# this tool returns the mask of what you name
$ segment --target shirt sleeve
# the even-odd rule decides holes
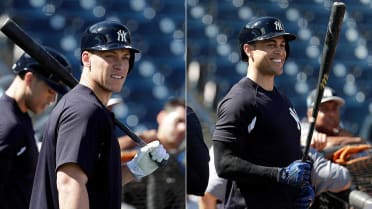
[[[314,162],[313,161],[312,179],[312,183],[315,188],[316,196],[324,192],[329,191],[333,192],[340,191],[344,187],[351,182],[351,177],[349,171],[344,167],[340,165],[334,163],[326,159],[319,153],[315,149],[310,148],[310,152],[309,153],[311,158]]]
[[[99,156],[99,148],[103,145],[104,139],[104,135],[105,125],[100,121],[106,121],[101,118],[101,114],[93,108],[87,107],[85,110],[73,108],[69,108],[62,114],[58,131],[56,154],[56,170],[62,165],[68,163],[77,163],[89,178],[92,172],[95,163]]]
[[[255,111],[251,103],[247,103],[247,99],[239,95],[235,95],[234,100],[228,97],[221,101],[222,102],[218,105],[217,112],[217,118],[216,123],[215,130],[213,134],[213,140],[217,141],[230,142],[235,142],[244,136],[248,133],[248,124],[252,123],[255,116]]]

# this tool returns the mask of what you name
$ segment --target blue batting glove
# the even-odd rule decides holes
[[[297,160],[293,162],[288,166],[283,168],[279,168],[278,176],[277,179],[279,183],[281,183],[299,187],[305,184],[310,182],[311,171],[311,167],[312,167],[310,162],[303,162],[299,160]]]
[[[296,209],[306,209],[310,208],[313,202],[314,202],[315,194],[313,187],[312,187],[309,183],[302,186],[301,189],[300,193],[295,202]]]

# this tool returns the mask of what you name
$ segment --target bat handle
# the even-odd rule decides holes
[[[168,160],[163,160],[160,162],[156,162],[159,167],[163,167],[167,165],[168,164]],[[150,158],[152,158],[151,152],[150,154],[149,152]]]
[[[308,154],[309,152],[310,146],[312,139],[313,133],[315,129],[315,120],[314,118],[310,121],[309,122],[309,134],[307,136],[306,142],[305,149],[303,153],[302,160],[302,162],[306,162],[308,158]]]
[[[134,158],[137,153],[137,150],[132,150],[128,151],[121,151],[120,156],[121,154],[121,161],[122,163],[126,163]],[[163,167],[167,165],[168,164],[168,160],[164,160],[160,162],[155,161],[157,162],[156,163],[159,167]],[[152,160],[152,156],[150,152],[149,155]]]

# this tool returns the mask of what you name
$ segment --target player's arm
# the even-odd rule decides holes
[[[360,137],[348,136],[328,136],[327,139],[327,145],[325,146],[325,150],[326,149],[336,146],[341,146],[349,144],[362,144],[366,143],[366,141]]]
[[[333,192],[340,192],[345,190],[350,189],[352,183],[352,179],[348,169],[340,165],[334,163],[329,160],[325,159],[322,155],[314,150],[310,149],[309,151],[309,155],[313,161],[313,169],[311,177],[312,179],[312,183],[315,188],[316,195],[319,195],[320,193],[328,191]]]
[[[199,209],[216,209],[217,207],[217,197],[210,193],[207,192],[203,195],[205,196],[200,197],[200,198],[198,203]]]
[[[89,200],[88,193],[86,188],[86,184],[88,180],[87,176],[83,171],[77,164],[73,163],[67,163],[58,168],[57,173],[57,186],[59,202],[59,209],[89,209]]]
[[[215,162],[216,169],[217,173],[221,178],[237,180],[238,181],[248,183],[270,183],[275,182],[278,174],[278,168],[274,167],[267,167],[253,164],[248,161],[242,159],[235,155],[232,143],[228,143],[219,141],[213,141]]]
[[[134,176],[130,171],[126,164],[124,164],[126,163],[122,164],[122,178],[123,182],[122,180],[122,185],[124,185],[136,179],[135,178]]]
[[[254,164],[235,155],[233,143],[229,143],[218,141],[213,141],[214,151],[215,155],[215,164],[217,173],[221,178],[230,179],[238,181],[242,183],[251,184],[270,184],[274,182],[285,184],[298,187],[302,185],[310,180],[311,169],[311,165],[307,162],[303,162],[299,160],[293,162],[286,167],[271,167]]]

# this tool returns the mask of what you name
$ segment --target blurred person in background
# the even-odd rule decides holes
[[[186,122],[186,108],[184,100],[180,98],[175,98],[167,101],[162,110],[157,115],[156,120],[158,124],[157,129],[148,130],[138,134],[145,142],[149,143],[154,140],[159,140],[163,145],[169,154],[168,164],[144,179],[140,182],[132,182],[124,186],[123,199],[125,203],[132,205],[138,209],[142,208],[146,208],[146,204],[150,204],[154,208],[164,209],[166,208],[181,209],[185,208],[185,144]],[[122,153],[122,161],[128,161],[137,151],[137,145],[127,136],[123,136],[118,139]],[[139,201],[140,198],[144,201]]]
[[[317,154],[322,155],[337,165],[338,164],[344,165],[351,160],[368,154],[367,150],[370,150],[370,145],[361,137],[353,135],[351,132],[342,127],[341,118],[341,108],[345,103],[344,99],[337,95],[336,91],[330,87],[326,86],[324,90],[322,99],[321,99],[315,124],[315,128],[312,136],[312,140],[310,144],[312,148],[318,151]],[[301,137],[301,142],[303,146],[305,146],[308,134],[309,122],[312,118],[313,111],[317,90],[313,89],[309,94],[306,101],[308,110],[307,111],[307,118],[300,123],[302,128]],[[338,191],[332,191],[334,196],[347,202],[348,200],[348,194],[352,185],[351,182],[348,186]],[[314,207],[323,204],[322,202],[326,199],[333,204],[337,204],[338,201],[326,194],[322,194],[322,197],[316,198]]]
[[[144,141],[148,143],[156,139],[160,141],[169,152],[176,151],[179,149],[184,142],[186,129],[185,124],[186,111],[185,107],[185,103],[183,99],[179,98],[174,98],[167,101],[163,108],[157,115],[156,120],[158,125],[157,129],[153,129],[142,132],[138,134]],[[121,150],[125,151],[137,148],[137,144],[128,136],[123,136],[118,138]]]
[[[319,109],[315,123],[315,128],[312,139],[311,146],[317,150],[320,151],[331,149],[339,148],[345,145],[356,144],[363,144],[367,142],[364,139],[358,136],[354,136],[351,132],[342,127],[340,109],[345,104],[345,100],[337,95],[334,89],[329,87],[325,87],[321,101],[319,107]],[[306,140],[308,133],[308,121],[311,120],[317,91],[318,90],[314,89],[309,94],[307,98],[307,120],[301,123],[303,129],[301,135],[301,139],[303,146],[306,142]]]
[[[187,126],[186,135],[187,139],[186,143],[187,169],[186,181],[187,185],[186,189],[187,193],[187,204],[188,208],[196,208],[198,203],[197,202],[198,199],[205,194],[205,191],[208,184],[209,175],[209,171],[208,164],[210,162],[210,158],[207,145],[204,140],[202,124],[198,116],[190,106],[187,106]]]
[[[187,106],[187,128],[186,132],[187,138],[186,145],[187,143],[187,176],[186,180],[187,184],[187,194],[190,194],[199,196],[203,196],[206,189],[208,183],[209,173],[208,164],[210,160],[210,156],[208,152],[208,148],[204,140],[201,123],[198,117],[194,111],[191,107]]]
[[[12,69],[16,76],[10,86],[0,98],[0,164],[1,168],[0,177],[0,208],[5,209],[28,209],[30,200],[33,181],[38,155],[38,150],[35,137],[32,120],[30,116],[29,111],[35,114],[41,114],[50,105],[55,103],[59,94],[63,94],[67,91],[67,87],[61,82],[57,75],[53,74],[46,68],[40,64],[26,53],[23,53],[13,66]],[[71,66],[67,59],[61,54],[51,48],[46,47],[47,51],[64,66],[71,74]]]
[[[214,156],[213,145],[209,149],[210,160],[208,165],[209,171],[209,177],[207,187],[205,193],[200,198],[198,204],[200,209],[212,209],[235,208],[237,209],[242,208],[246,208],[245,204],[244,199],[240,194],[231,195],[227,194],[230,190],[231,184],[228,185],[228,180],[220,177],[217,175],[214,160]],[[226,195],[230,197],[230,204],[233,204],[228,206],[225,201]]]
[[[371,113],[367,115],[363,122],[363,124],[360,132],[360,136],[365,139],[371,144],[372,142],[372,113]]]

